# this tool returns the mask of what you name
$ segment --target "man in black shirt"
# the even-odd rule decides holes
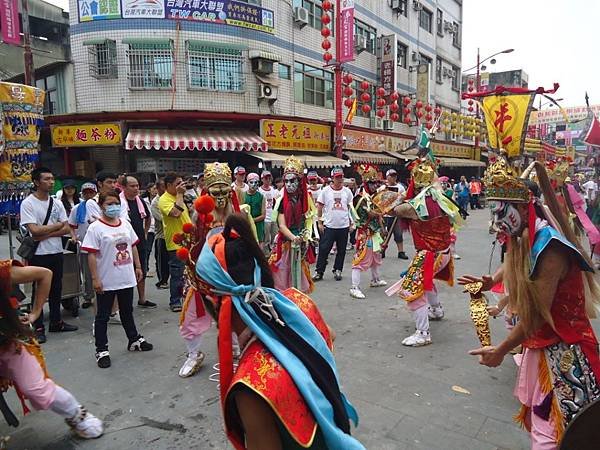
[[[138,306],[145,308],[156,308],[157,304],[150,301],[145,298],[145,282],[148,254],[146,250],[147,240],[147,235],[151,222],[151,218],[149,209],[144,201],[139,195],[139,184],[137,179],[132,176],[126,176],[124,180],[123,191],[120,195],[121,199],[121,217],[130,222],[139,240],[137,247],[141,266],[144,273],[144,276],[137,286],[139,298]]]

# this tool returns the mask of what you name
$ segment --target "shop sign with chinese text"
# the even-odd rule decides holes
[[[165,18],[165,5],[164,0],[121,0],[122,18]]]
[[[83,147],[106,146],[118,146],[122,144],[122,133],[120,123],[116,122],[114,123],[86,124],[72,125],[59,125],[51,126],[52,145],[55,147]]]
[[[342,0],[340,17],[341,15],[340,32],[340,43],[341,43],[339,55],[339,62],[342,63],[352,61],[354,60],[354,0]]]
[[[298,122],[279,120],[263,119],[260,124],[261,130],[261,136],[268,144],[269,150],[300,151],[325,152],[329,152],[331,148],[331,127],[326,125],[321,125],[303,122]]]
[[[343,135],[345,139],[344,149],[349,150],[354,150],[372,152],[383,152],[385,149],[385,136],[373,133],[364,132],[352,130],[344,130]]]
[[[382,87],[384,88],[387,95],[396,90],[397,82],[397,41],[396,34],[392,34],[390,35],[385,35],[381,37],[381,73]]]
[[[452,144],[441,142],[431,142],[431,147],[435,157],[449,157],[456,158],[473,159],[474,154],[473,151],[473,147],[465,145]]]
[[[81,22],[110,19],[120,19],[121,17],[120,0],[78,0],[79,20]]]

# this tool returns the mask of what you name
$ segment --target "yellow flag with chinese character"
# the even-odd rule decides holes
[[[489,145],[494,148],[502,148],[506,150],[509,157],[515,157],[521,154],[525,143],[526,131],[534,95],[535,94],[508,94],[506,95],[493,95],[484,97],[482,104],[482,108],[484,112],[488,134],[489,141]]]
[[[346,119],[346,123],[351,124],[352,120],[356,113],[357,109],[357,98],[354,98],[353,104],[352,105],[348,112]]]

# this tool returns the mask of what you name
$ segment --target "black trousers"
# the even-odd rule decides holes
[[[166,243],[165,239],[161,238],[156,238],[154,245],[155,250],[156,270],[157,276],[159,284],[164,284],[168,283],[169,277],[169,257],[167,252]]]
[[[63,253],[43,255],[35,255],[28,263],[32,266],[43,267],[51,270],[53,273],[50,291],[48,300],[49,308],[49,319],[50,323],[57,323],[61,321],[61,305],[62,289],[63,267]],[[43,318],[43,311],[34,323],[35,329],[44,329]],[[35,300],[35,286],[31,297]]]
[[[349,231],[349,227],[336,229],[325,227],[319,243],[319,249],[316,270],[317,273],[324,273],[328,262],[328,256],[335,242],[337,249],[333,270],[343,270],[344,261],[346,252],[346,246],[348,241]]]
[[[101,294],[97,294],[97,311],[94,324],[96,352],[108,350],[107,326],[115,296],[117,297],[119,308],[119,312],[123,328],[130,342],[139,336],[135,324],[133,316],[133,299],[134,287],[110,291],[106,291]]]

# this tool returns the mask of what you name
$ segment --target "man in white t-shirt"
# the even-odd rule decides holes
[[[307,180],[308,184],[307,188],[308,192],[312,197],[316,206],[317,201],[322,190],[318,183],[319,179],[318,175],[316,171],[311,171],[307,173]]]
[[[582,185],[582,189],[584,194],[584,198],[586,199],[588,206],[592,205],[596,197],[598,188],[598,184],[595,182],[593,177],[586,182]]]
[[[265,199],[265,212],[266,214],[264,222],[264,234],[263,245],[266,253],[272,248],[274,239],[277,234],[277,224],[276,220],[273,220],[273,208],[277,199],[281,195],[279,191],[272,186],[272,173],[266,170],[262,172],[261,177],[262,185],[259,187],[259,191]]]
[[[319,243],[319,249],[316,270],[313,281],[321,281],[327,264],[327,258],[335,242],[337,249],[333,270],[335,281],[342,280],[342,273],[350,227],[353,223],[350,212],[353,199],[353,194],[349,189],[343,186],[344,178],[343,168],[334,168],[331,173],[333,180],[333,184],[322,189],[317,201],[317,209],[319,233],[321,237]]]
[[[403,249],[403,242],[402,219],[398,218],[392,230],[391,228],[394,221],[394,216],[385,215],[384,218],[385,226],[388,233],[393,233],[394,240],[397,246],[398,256],[399,259],[407,260],[408,258]],[[397,173],[395,169],[389,169],[386,173],[386,183],[379,190],[388,190],[402,194],[406,192],[406,189],[404,185],[398,181]],[[382,257],[385,258],[385,250],[383,248]]]
[[[237,166],[234,170],[234,180],[230,186],[235,190],[241,203],[243,203],[243,195],[248,191],[249,187],[247,183],[245,182],[246,172],[245,168],[241,166]]]
[[[49,327],[49,332],[61,332],[76,331],[78,327],[65,323],[61,317],[62,277],[63,279],[63,251],[62,236],[69,233],[74,241],[76,237],[68,224],[66,212],[62,202],[54,200],[50,196],[55,181],[52,173],[49,169],[41,167],[34,170],[31,175],[34,186],[34,192],[23,201],[20,208],[20,223],[28,228],[29,232],[34,239],[39,242],[33,258],[29,261],[29,265],[48,268],[53,272],[52,282],[48,300],[50,312]],[[42,312],[34,323],[37,338],[40,343],[46,342],[46,338]],[[44,226],[47,214],[49,218]]]

